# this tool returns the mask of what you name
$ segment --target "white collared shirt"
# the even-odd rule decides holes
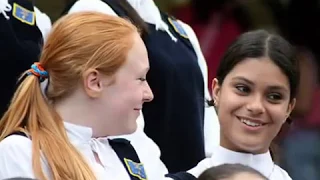
[[[119,159],[115,151],[110,146],[107,138],[92,138],[92,132],[91,128],[76,125],[68,123],[64,123],[70,141],[83,156],[91,167],[97,178],[97,180],[104,180],[110,178],[117,180],[131,180],[125,168]],[[15,135],[11,135],[0,142],[0,179],[3,179],[17,177],[22,177],[35,178],[32,167],[32,142],[30,139],[23,136]],[[158,156],[153,153],[155,148],[153,141],[144,138],[144,141],[140,141],[139,137],[141,132],[137,130],[134,136],[127,137],[135,148],[141,162],[143,163],[148,179],[157,180],[170,179],[163,176],[168,173],[166,168],[160,160]],[[42,166],[46,175],[50,178],[50,173],[44,157],[42,157]],[[96,162],[93,151],[97,154],[102,164]]]
[[[201,161],[197,166],[187,172],[197,177],[207,169],[211,167],[228,163],[229,164],[234,164],[238,163],[241,164],[246,165],[260,172],[270,180],[292,180],[287,172],[274,163],[269,152],[262,154],[257,155],[244,153],[235,152],[224,148],[218,145],[214,150],[214,152],[211,158],[207,158]]]

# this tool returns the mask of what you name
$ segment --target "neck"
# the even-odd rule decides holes
[[[221,134],[220,135],[220,146],[231,151],[242,153],[257,155],[258,154],[263,154],[269,151],[269,146],[268,146],[265,148],[258,148],[255,146],[251,147],[247,145],[239,143],[240,144],[236,144],[229,140]]]
[[[63,121],[73,124],[87,127],[92,128],[94,138],[95,137],[99,137],[99,122],[99,118],[97,114],[94,110],[95,109],[94,104],[90,102],[90,100],[86,97],[80,95],[76,93],[73,93],[75,94],[71,96],[54,103],[54,107],[58,114],[59,114]]]

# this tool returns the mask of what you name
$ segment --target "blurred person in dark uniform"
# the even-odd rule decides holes
[[[28,69],[33,62],[38,60],[38,56],[40,53],[43,42],[43,37],[42,33],[38,27],[37,21],[41,19],[43,20],[41,24],[44,30],[52,23],[48,22],[48,18],[45,14],[38,12],[36,17],[33,3],[26,0],[0,0],[0,46],[1,60],[3,69],[0,73],[0,81],[1,85],[0,96],[0,115],[2,116],[6,110],[15,89],[17,79],[21,73]],[[49,31],[43,31],[44,33]]]

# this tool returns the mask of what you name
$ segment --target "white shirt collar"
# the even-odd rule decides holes
[[[65,128],[68,136],[71,141],[89,142],[92,138],[93,140],[92,135],[93,135],[92,128],[87,127],[73,124],[66,122],[64,122]]]
[[[275,167],[275,165],[270,154],[270,152],[268,152],[261,154],[253,155],[255,154],[243,153],[235,152],[227,149],[220,146],[218,146],[214,151],[213,155],[211,159],[213,164],[220,165],[220,164],[229,163],[231,164],[238,163],[249,166],[257,170],[263,174],[267,177],[268,177],[272,174]]]
[[[167,25],[165,24],[167,23],[162,23],[162,20],[161,15],[159,10],[155,4],[153,0],[127,0],[130,4],[138,13],[143,20],[148,23],[156,25],[157,30],[158,29],[165,30]]]
[[[108,142],[108,137],[93,138],[93,133],[92,128],[87,127],[74,124],[66,122],[63,122],[69,139],[72,144],[76,147],[79,152],[81,152],[91,166],[98,179],[105,179],[105,177],[115,177],[115,179],[128,179],[129,177],[126,171],[118,157]],[[94,152],[97,155],[101,162],[101,164],[96,162]]]
[[[156,28],[156,30],[160,30],[164,31],[168,33],[172,39],[172,40],[176,42],[177,40],[169,30],[169,28],[166,22],[163,21],[159,10],[157,6],[155,4],[153,0],[127,0],[130,4],[137,12],[144,21],[151,24],[154,24]]]

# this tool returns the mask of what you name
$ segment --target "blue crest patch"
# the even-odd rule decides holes
[[[35,23],[35,17],[34,12],[27,9],[21,6],[16,3],[14,3],[13,6],[13,10],[12,12],[14,17],[22,22],[30,25],[34,25]]]
[[[187,33],[185,31],[182,26],[178,21],[173,19],[169,17],[168,20],[173,27],[175,31],[183,37],[187,39],[188,39]]]
[[[139,178],[141,180],[147,180],[147,177],[145,172],[144,167],[142,163],[137,163],[129,159],[125,158],[124,157],[124,161],[131,175],[132,175]]]

